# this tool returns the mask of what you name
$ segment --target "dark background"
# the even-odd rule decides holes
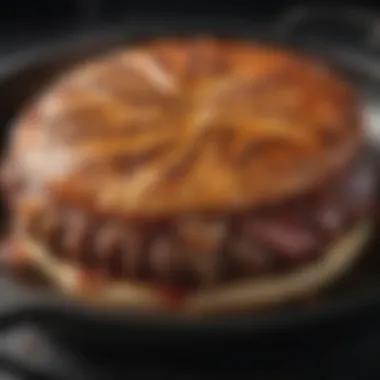
[[[377,1],[342,1],[328,2],[276,1],[272,0],[266,1],[247,1],[243,0],[205,1],[196,0],[192,1],[151,1],[141,0],[137,1],[109,0],[43,0],[27,2],[23,0],[1,1],[0,28],[5,31],[6,29],[21,33],[25,32],[22,28],[29,27],[29,32],[45,29],[47,25],[53,29],[59,29],[70,20],[73,25],[83,25],[83,21],[92,22],[103,22],[112,23],[137,13],[142,14],[152,14],[166,16],[174,16],[179,13],[185,13],[200,14],[204,13],[233,15],[254,20],[263,20],[294,5],[316,3],[333,3],[351,5],[360,4],[358,5],[374,8],[379,8],[380,4],[376,5]]]
[[[131,19],[141,16],[150,16],[175,19],[179,15],[189,15],[193,16],[210,15],[214,17],[226,16],[258,23],[265,23],[271,20],[285,10],[300,4],[333,4],[358,5],[372,9],[380,9],[380,3],[373,1],[319,1],[307,2],[303,1],[277,1],[273,0],[253,1],[244,0],[204,1],[199,0],[169,1],[140,0],[136,1],[110,0],[40,0],[36,1],[14,0],[2,0],[0,8],[0,54],[16,51],[31,44],[40,43],[71,33],[79,33],[83,30],[94,29],[113,25],[122,22],[126,23]]]

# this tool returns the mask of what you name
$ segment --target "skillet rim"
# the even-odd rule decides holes
[[[79,322],[91,321],[97,324],[109,324],[127,327],[145,327],[151,330],[169,329],[174,333],[178,332],[195,333],[237,333],[241,332],[260,333],[285,330],[323,323],[346,316],[350,318],[365,312],[380,310],[380,288],[356,292],[352,297],[331,297],[321,305],[299,310],[295,309],[229,317],[219,317],[215,320],[205,319],[193,321],[188,321],[173,317],[164,317],[142,316],[138,313],[124,312],[119,310],[109,311],[89,307],[49,291],[39,295],[35,291],[28,289],[23,290],[25,300],[29,299],[35,304],[15,306],[13,313],[19,313],[23,310],[32,315],[34,309],[36,316],[62,314],[62,318],[72,317]],[[59,61],[73,55],[96,56],[99,52],[103,52],[125,43],[141,38],[141,25],[137,22],[124,26],[120,26],[87,32],[79,38],[72,35],[50,43],[28,49],[19,53],[14,54],[0,62],[0,87],[12,85],[12,81],[34,69],[40,69],[49,65],[60,65]],[[236,33],[244,38],[278,44],[302,52],[302,48],[297,43],[277,41],[269,34],[261,33],[250,35],[252,27],[250,27],[248,35]],[[173,25],[165,25],[163,30],[173,28]],[[380,80],[376,77],[372,79],[380,86]],[[227,29],[225,24],[222,29]]]

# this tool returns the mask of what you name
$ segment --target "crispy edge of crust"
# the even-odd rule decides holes
[[[361,255],[364,247],[369,239],[372,229],[370,221],[366,220],[359,223],[333,244],[321,258],[294,271],[286,274],[244,281],[208,290],[199,291],[186,297],[178,309],[169,309],[160,290],[154,288],[154,286],[124,282],[110,282],[92,287],[81,287],[78,282],[79,276],[79,270],[72,265],[60,262],[51,255],[40,245],[25,237],[21,246],[29,261],[51,280],[52,284],[62,293],[75,299],[98,307],[123,308],[129,308],[135,310],[144,310],[189,316],[200,316],[220,314],[252,309],[274,306],[294,301],[308,296],[329,285],[347,272]]]

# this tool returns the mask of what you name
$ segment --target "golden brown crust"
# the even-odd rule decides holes
[[[315,64],[287,53],[245,43],[208,40],[170,41],[151,43],[110,55],[80,67],[60,79],[18,120],[10,148],[9,163],[29,190],[44,188],[64,202],[85,205],[97,211],[134,215],[163,215],[184,211],[196,212],[250,207],[295,195],[312,187],[348,161],[361,143],[361,129],[358,105],[352,91],[332,74]]]

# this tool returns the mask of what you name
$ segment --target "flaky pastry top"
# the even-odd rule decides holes
[[[357,151],[362,139],[359,105],[355,94],[348,85],[322,65],[288,52],[246,42],[209,39],[168,40],[143,43],[81,64],[63,75],[40,94],[17,120],[9,147],[8,161],[14,173],[31,189],[42,189],[71,202],[90,205],[101,210],[131,214],[160,214],[214,210],[219,211],[256,206],[292,196],[310,189],[348,161]]]

